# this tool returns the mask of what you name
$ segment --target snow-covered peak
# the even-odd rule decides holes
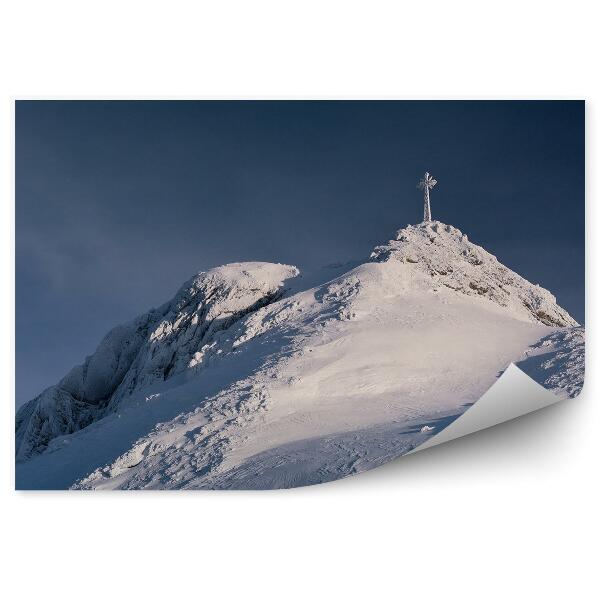
[[[276,300],[283,293],[285,281],[298,275],[298,268],[288,265],[260,262],[227,264],[195,275],[182,286],[172,300],[109,332],[92,355],[81,365],[75,367],[55,386],[49,388],[18,410],[16,428],[17,459],[26,459],[44,449],[51,440],[58,436],[74,432],[100,417],[126,397],[139,390],[165,380],[202,361],[203,350],[211,344],[218,333],[225,330],[245,315]]]
[[[370,259],[378,262],[399,261],[412,270],[426,276],[433,288],[442,286],[466,295],[483,297],[510,311],[515,317],[555,327],[573,326],[578,324],[564,309],[557,305],[555,297],[547,290],[528,281],[499,262],[496,257],[481,247],[469,241],[467,236],[455,227],[436,221],[422,223],[414,226],[410,225],[398,231],[396,239],[374,249]]]
[[[217,332],[225,329],[246,314],[271,302],[281,295],[285,280],[296,276],[299,270],[292,266],[260,262],[227,264],[195,275],[182,286],[171,301],[123,326],[116,327],[104,339],[94,354],[86,359],[84,364],[72,370],[60,384],[75,396],[94,404],[113,402],[136,390],[179,373],[194,361],[204,345],[209,343]]]

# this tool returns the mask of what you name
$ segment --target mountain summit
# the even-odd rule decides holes
[[[376,248],[368,261],[331,280],[299,292],[299,270],[292,266],[266,263],[235,263],[201,273],[186,282],[171,301],[110,332],[91,357],[18,411],[16,423],[18,488],[203,488],[286,487],[326,481],[373,467],[413,449],[457,417],[495,382],[498,374],[558,328],[574,328],[577,324],[548,291],[523,279],[452,226],[432,221],[401,229],[394,240]]]
[[[399,231],[396,239],[376,248],[370,258],[379,262],[396,261],[410,265],[416,265],[415,269],[431,276],[431,282],[434,289],[441,285],[467,295],[483,297],[505,308],[517,318],[524,318],[550,326],[559,327],[573,326],[578,324],[566,311],[556,304],[556,299],[548,290],[532,284],[500,263],[495,256],[469,241],[466,235],[456,228],[436,221],[429,221],[416,226],[409,226]]]

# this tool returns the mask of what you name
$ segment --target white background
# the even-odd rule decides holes
[[[597,210],[594,204],[595,147],[598,139],[598,19],[591,2],[465,2],[243,1],[199,2],[165,1],[37,2],[22,0],[0,8],[0,153],[3,334],[2,338],[1,545],[2,588],[11,588],[7,598],[164,598],[182,597],[333,598],[344,597],[537,598],[596,598],[599,524],[598,463],[600,412],[596,318],[598,283],[591,272],[598,257]],[[587,99],[588,365],[586,388],[581,397],[494,429],[401,460],[364,475],[313,488],[263,493],[17,493],[13,491],[14,353],[13,99],[17,97],[410,98],[583,98]]]

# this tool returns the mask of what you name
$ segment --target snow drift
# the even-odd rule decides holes
[[[21,408],[17,415],[17,486],[24,488],[258,488],[287,487],[325,481],[370,468],[410,451],[452,422],[483,394],[510,363],[527,357],[544,337],[578,326],[548,291],[523,279],[452,226],[430,222],[399,230],[396,239],[376,248],[368,261],[330,281],[304,291],[289,290],[289,280],[299,275],[296,267],[264,263],[238,263],[203,272],[187,282],[170,302],[109,333],[94,354],[57,384]],[[575,394],[578,382],[570,376],[582,369],[583,337],[557,353],[553,374],[544,379],[546,386],[564,389],[566,368]]]

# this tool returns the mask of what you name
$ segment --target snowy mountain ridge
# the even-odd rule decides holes
[[[376,248],[368,261],[324,284],[302,291],[284,293],[289,281],[300,273],[295,267],[268,263],[236,263],[201,273],[189,280],[171,301],[110,332],[94,354],[61,381],[19,409],[16,426],[18,477],[23,487],[284,487],[329,480],[379,464],[412,449],[438,429],[445,420],[455,418],[493,384],[499,372],[555,328],[577,325],[548,291],[527,282],[452,226],[431,222],[400,229],[396,239]]]
[[[17,415],[17,460],[24,460],[43,450],[51,439],[81,429],[114,409],[122,398],[201,363],[206,352],[210,349],[216,335],[247,314],[276,300],[282,293],[283,280],[298,275],[296,267],[266,263],[235,263],[199,273],[184,284],[172,300],[126,324],[116,327],[108,333],[94,353],[81,365],[74,367],[57,385],[47,389],[35,399],[23,406]]]

